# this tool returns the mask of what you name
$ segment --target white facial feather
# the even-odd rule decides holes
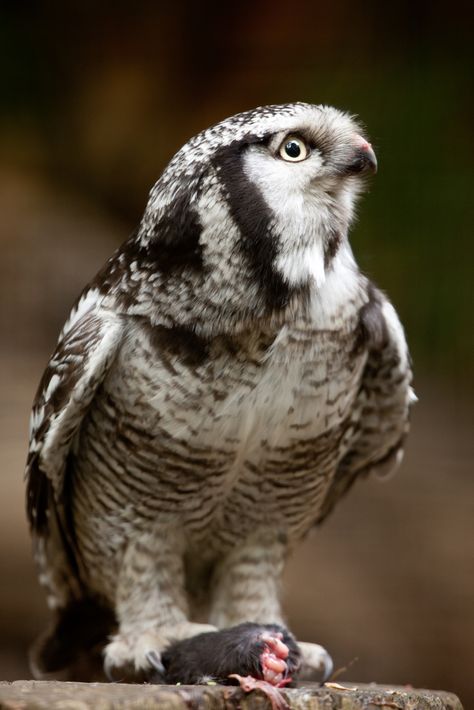
[[[292,253],[280,254],[277,258],[275,265],[277,270],[291,286],[298,286],[313,280],[315,284],[318,288],[322,286],[325,280],[324,257],[324,250],[321,242],[300,249],[296,249]]]
[[[325,282],[325,251],[328,239],[336,232],[344,239],[353,213],[353,206],[357,193],[357,185],[342,179],[332,165],[333,157],[350,153],[355,144],[356,126],[343,114],[326,116],[323,109],[316,117],[314,111],[297,122],[276,134],[268,146],[252,146],[245,154],[243,167],[245,175],[257,187],[274,216],[272,227],[279,247],[275,267],[290,286],[298,286],[312,281],[318,289]],[[332,127],[333,134],[326,128],[326,138],[332,145],[330,157],[327,162],[318,148],[311,149],[307,158],[294,162],[284,160],[280,155],[280,146],[293,129],[296,134],[309,136],[318,126],[318,120]]]
[[[260,190],[266,203],[274,215],[274,226],[279,236],[279,251],[275,265],[276,268],[290,285],[297,286],[313,278],[317,286],[321,286],[324,281],[324,253],[322,220],[327,217],[327,210],[315,191],[309,189],[312,177],[321,169],[321,159],[317,154],[304,161],[296,163],[290,163],[271,155],[265,150],[256,150],[247,152],[244,162],[244,170],[247,176]]]
[[[312,292],[310,303],[310,309],[313,325],[319,329],[329,329],[336,315],[347,303],[353,302],[358,309],[362,306],[364,297],[362,288],[366,285],[367,281],[360,273],[354,259],[350,245],[347,240],[340,248],[334,259],[331,269],[328,273],[323,287]]]

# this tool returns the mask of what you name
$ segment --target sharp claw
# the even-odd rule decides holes
[[[106,677],[109,682],[114,683],[121,682],[121,679],[117,679],[113,674],[113,666],[110,665],[106,663],[104,663],[103,669]]]
[[[323,674],[321,682],[322,684],[326,682],[331,676],[333,672],[334,666],[333,661],[327,650],[324,655],[322,660],[323,670]]]
[[[307,676],[313,678],[314,670],[318,674],[318,678],[321,678],[321,683],[325,682],[332,676],[333,670],[333,662],[331,657],[324,647],[316,644],[305,642],[300,642],[299,645],[302,657],[302,677]],[[309,676],[307,672],[309,670]]]
[[[110,683],[116,682],[114,678],[111,670],[108,666],[104,664],[104,672],[107,679]]]
[[[145,656],[147,660],[154,669],[162,676],[166,673],[160,657],[156,651],[152,650],[146,653]]]

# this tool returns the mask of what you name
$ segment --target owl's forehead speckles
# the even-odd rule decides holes
[[[276,133],[302,130],[327,135],[331,132],[348,134],[360,130],[351,117],[344,113],[331,107],[314,105],[299,102],[289,104],[264,106],[235,115],[220,122],[191,138],[176,154],[164,172],[160,182],[167,183],[176,178],[177,174],[186,175],[193,174],[197,166],[209,160],[218,149],[247,139],[251,142],[269,137]]]
[[[304,134],[308,140],[313,141],[325,150],[329,148],[337,152],[339,143],[347,142],[348,137],[356,132],[362,133],[361,129],[349,115],[332,107],[297,102],[287,104],[263,106],[230,117],[214,125],[191,138],[173,157],[150,192],[147,213],[154,213],[173,203],[178,193],[185,188],[191,201],[196,197],[196,193],[202,174],[208,170],[218,154],[227,147],[236,146],[240,149],[247,144],[269,141],[279,135],[282,140],[284,135],[292,132]]]

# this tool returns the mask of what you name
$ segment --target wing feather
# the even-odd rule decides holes
[[[64,499],[66,495],[69,452],[86,413],[117,352],[122,334],[121,319],[111,311],[101,308],[101,299],[97,292],[88,292],[81,298],[62,331],[56,349],[51,358],[40,383],[33,407],[30,425],[30,444],[26,468],[28,517],[33,534],[35,553],[44,582],[51,592],[50,604],[63,604],[61,589],[75,587],[74,574],[69,574],[71,568],[76,566],[71,550],[67,521],[68,506]]]
[[[349,449],[340,462],[333,482],[329,490],[318,523],[323,520],[341,497],[358,477],[374,473],[381,476],[386,476],[397,468],[403,458],[403,446],[409,427],[409,414],[412,403],[417,400],[411,386],[412,376],[410,359],[403,329],[395,310],[383,294],[371,285],[369,291],[369,300],[361,315],[361,326],[362,336],[368,349],[368,357],[354,406],[354,411],[356,419]]]

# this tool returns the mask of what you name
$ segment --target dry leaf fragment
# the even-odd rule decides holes
[[[331,689],[349,691],[355,691],[359,689],[355,686],[347,687],[334,682],[326,682],[325,684],[324,682],[324,687]]]

